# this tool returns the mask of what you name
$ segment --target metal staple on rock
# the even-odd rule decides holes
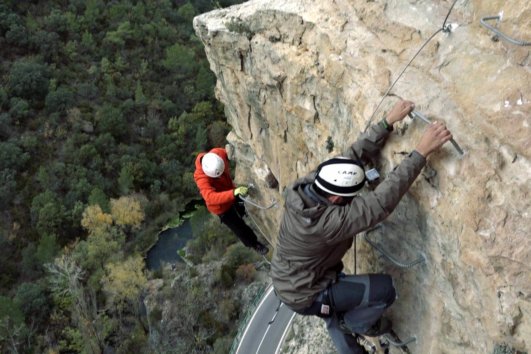
[[[387,259],[392,263],[397,266],[401,268],[410,268],[418,264],[422,263],[426,261],[426,259],[422,253],[420,257],[413,261],[406,263],[398,260],[381,247],[380,245],[369,238],[369,233],[377,228],[382,227],[379,224],[378,226],[364,233],[364,238],[372,247],[378,251]]]
[[[428,124],[432,123],[428,118],[418,111],[413,110],[413,111],[409,113],[409,115],[412,119],[416,118]],[[460,155],[464,155],[464,151],[461,148],[453,138],[452,139],[451,137],[450,142],[454,147],[456,150]]]
[[[429,42],[440,32],[449,32],[449,28],[446,24],[449,16],[453,9],[455,4],[456,4],[457,0],[455,0],[451,6],[441,27],[436,31],[427,39],[400,73],[385,93],[381,100],[370,117],[364,130],[365,133],[371,124],[373,119],[381,105],[389,93],[404,73],[405,71],[411,64]]]
[[[241,198],[245,203],[253,206],[262,210],[267,210],[272,208],[276,206],[277,205],[277,201],[273,199],[272,202],[272,204],[268,206],[262,206],[253,202],[249,198],[240,196],[240,200]]]
[[[531,42],[527,41],[522,41],[515,39],[512,38],[503,33],[498,29],[492,26],[485,21],[493,20],[497,20],[498,23],[501,19],[501,15],[497,15],[495,16],[490,16],[484,17],[480,19],[480,23],[486,28],[495,33],[497,37],[500,37],[506,41],[515,45],[522,46],[527,46],[531,45]]]
[[[386,334],[385,336],[384,334],[385,339],[392,345],[396,347],[403,347],[410,343],[415,342],[417,338],[414,336],[407,339],[403,341],[395,341],[391,336]]]

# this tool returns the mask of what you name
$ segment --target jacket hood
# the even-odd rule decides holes
[[[289,186],[286,192],[285,204],[291,211],[304,218],[309,219],[318,219],[326,209],[326,205],[320,204],[316,202],[306,195],[303,190],[306,185],[313,183],[315,176],[315,172],[307,176],[299,179]]]

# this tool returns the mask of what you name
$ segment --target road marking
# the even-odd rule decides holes
[[[267,334],[271,327],[271,322],[269,322],[266,330],[257,348],[256,353],[257,354],[258,354],[263,343],[267,335]],[[280,307],[281,308],[283,304],[281,303],[278,310],[280,311]],[[276,316],[276,315],[277,314],[273,315]]]
[[[272,284],[269,284],[269,289],[256,308],[251,318],[248,322],[246,326],[246,328],[242,335],[235,353],[239,353],[240,348],[244,338],[249,328],[251,323],[252,323],[254,318],[258,312],[258,310],[263,304],[266,299],[273,290]]]
[[[278,343],[277,349],[275,350],[275,354],[277,354],[280,352],[281,346],[289,329],[290,329],[291,323],[292,322],[294,318],[296,313],[294,311],[289,321],[285,327],[284,331]]]

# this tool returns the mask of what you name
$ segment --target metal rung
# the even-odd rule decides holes
[[[264,206],[257,204],[249,199],[248,197],[244,197],[240,196],[240,200],[241,198],[245,203],[253,206],[258,208],[262,210],[267,210],[272,208],[276,206],[277,205],[277,201],[276,200],[272,200],[272,204],[268,206]]]
[[[493,32],[498,36],[505,40],[506,41],[515,45],[522,46],[527,46],[531,45],[531,42],[514,39],[501,32],[501,31],[487,23],[486,21],[493,20],[500,21],[502,16],[501,15],[497,15],[495,16],[489,16],[481,18],[480,23],[486,28]]]
[[[428,124],[430,124],[432,123],[426,116],[421,113],[417,111],[413,110],[413,111],[409,113],[409,115],[412,119],[416,118]],[[453,138],[449,140],[451,141],[450,142],[454,147],[460,155],[464,155],[464,151],[461,148],[455,141]]]
[[[422,254],[416,260],[409,262],[403,262],[397,259],[390,254],[385,250],[384,250],[382,246],[375,242],[369,239],[369,233],[378,228],[382,227],[381,225],[377,225],[377,226],[370,230],[365,233],[364,238],[372,247],[378,251],[387,259],[392,263],[397,266],[401,268],[410,268],[418,264],[426,262],[426,257]]]
[[[407,339],[403,341],[395,341],[393,337],[392,339],[392,336],[388,334],[383,335],[390,345],[397,347],[403,347],[411,343],[416,341],[417,338],[414,336]]]

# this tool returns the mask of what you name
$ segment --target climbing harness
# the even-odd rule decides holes
[[[425,256],[422,254],[415,260],[409,262],[405,262],[398,260],[388,252],[379,244],[369,238],[369,234],[376,229],[383,228],[383,225],[379,224],[373,228],[365,232],[364,239],[375,249],[382,254],[385,258],[398,267],[403,268],[410,268],[418,264],[424,263],[426,260]]]
[[[496,40],[500,38],[512,44],[520,46],[527,46],[531,45],[531,42],[514,39],[508,36],[495,27],[492,26],[485,21],[496,20],[496,27],[503,18],[503,12],[501,12],[495,16],[489,16],[481,18],[480,21],[481,25],[482,25],[489,30],[495,33],[494,39]]]
[[[367,124],[364,130],[365,133],[370,125],[376,113],[387,96],[406,70],[420,53],[429,42],[440,32],[449,33],[451,32],[452,28],[451,24],[447,24],[448,18],[453,9],[455,4],[456,4],[457,0],[455,0],[451,6],[441,27],[430,36],[423,44],[403,69],[385,93],[369,119]]]
[[[429,124],[433,123],[425,116],[421,113],[417,111],[413,111],[409,113],[409,115],[412,119],[416,118],[428,124]],[[460,155],[464,155],[464,153],[463,151],[453,138],[449,140],[451,143]]]

